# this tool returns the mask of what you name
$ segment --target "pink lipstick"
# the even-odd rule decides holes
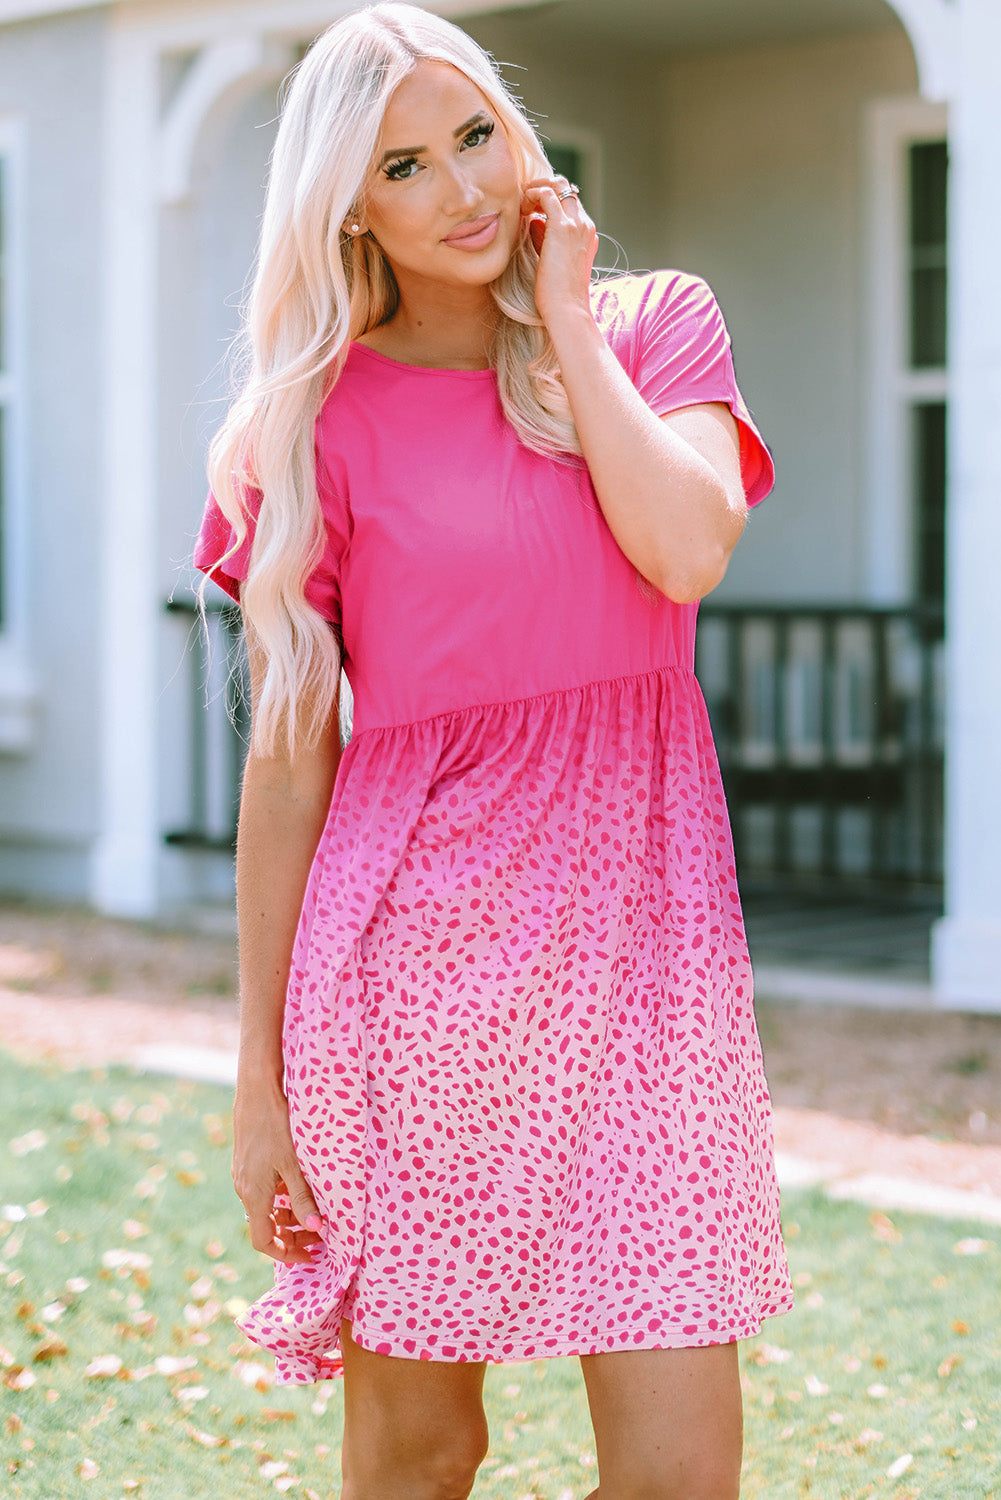
[[[499,226],[499,214],[494,213],[470,220],[459,226],[444,238],[444,243],[461,250],[475,251],[486,247],[492,243],[496,236]]]

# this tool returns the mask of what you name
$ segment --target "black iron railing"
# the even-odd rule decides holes
[[[702,604],[697,639],[697,669],[709,709],[728,800],[740,875],[842,885],[861,879],[900,886],[935,887],[941,883],[944,689],[941,610],[858,605]],[[186,763],[182,768],[184,817],[163,836],[173,846],[230,852],[234,843],[240,783],[249,730],[246,669],[232,670],[241,646],[240,612],[235,605],[212,602],[207,607],[207,635],[193,599],[169,601],[167,609],[186,629]],[[350,696],[342,680],[342,738],[350,734]]]
[[[177,847],[231,853],[235,843],[240,784],[249,731],[249,691],[241,654],[242,632],[240,609],[234,604],[207,602],[204,625],[195,599],[172,599],[166,603],[166,611],[186,627],[185,666],[188,676],[186,699],[186,764],[184,770],[186,813],[183,825],[164,832],[164,842]]]
[[[729,804],[738,866],[742,875],[839,883],[855,880],[930,887],[941,883],[944,690],[942,611],[925,606],[708,604],[700,609],[696,668],[707,700]]]

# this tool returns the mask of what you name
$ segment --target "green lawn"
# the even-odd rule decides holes
[[[238,1500],[273,1492],[330,1500],[338,1494],[341,1385],[275,1389],[268,1359],[246,1342],[230,1320],[238,1299],[250,1299],[270,1283],[270,1266],[250,1249],[229,1176],[229,1094],[223,1089],[137,1077],[122,1068],[96,1074],[26,1066],[0,1054],[0,1306],[4,1495],[39,1500]],[[785,1497],[1001,1500],[1001,1253],[984,1228],[903,1215],[887,1217],[811,1194],[788,1194],[784,1216],[800,1305],[745,1347],[746,1427],[745,1500],[781,1500]],[[579,1500],[597,1483],[584,1391],[575,1359],[488,1367],[486,1389],[493,1448],[474,1490],[475,1500]]]

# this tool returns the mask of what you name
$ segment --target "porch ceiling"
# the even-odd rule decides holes
[[[573,36],[604,45],[670,51],[878,31],[901,23],[887,0],[546,0],[542,3],[498,7],[497,14],[516,15],[531,26],[533,38],[557,44]]]

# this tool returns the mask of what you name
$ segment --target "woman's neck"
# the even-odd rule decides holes
[[[458,297],[454,288],[443,289],[443,295],[402,298],[392,319],[360,336],[357,341],[381,354],[408,364],[432,368],[482,370],[491,366],[490,352],[499,317],[496,305],[486,288],[468,288],[473,297]]]

